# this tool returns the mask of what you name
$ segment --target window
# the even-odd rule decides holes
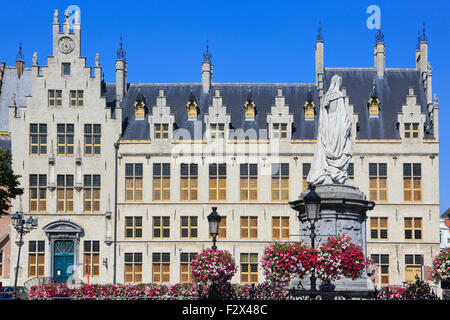
[[[349,163],[347,170],[348,178],[349,179],[353,181],[354,179],[354,163]]]
[[[240,255],[241,271],[241,283],[258,283],[258,254],[256,253],[241,253]]]
[[[287,123],[273,123],[272,137],[275,138],[283,139],[287,139],[288,135],[287,128]]]
[[[225,127],[224,123],[214,123],[210,124],[210,134],[211,140],[224,139],[225,135]]]
[[[256,110],[256,106],[252,99],[251,98],[247,100],[245,106],[244,104],[245,116],[245,120],[254,120],[255,118]]]
[[[198,218],[195,216],[181,216],[181,228],[180,232],[181,234],[181,238],[187,239],[188,238],[197,238],[198,236]]]
[[[73,107],[83,107],[84,105],[84,101],[83,94],[84,96],[83,90],[71,90],[70,93],[70,106]]]
[[[47,153],[47,124],[42,124],[30,123],[30,154],[33,155],[46,155]]]
[[[183,283],[190,283],[192,282],[191,273],[191,263],[194,258],[195,258],[196,254],[197,253],[186,253],[182,252],[180,255],[180,282]]]
[[[73,212],[73,198],[74,184],[73,175],[57,175],[57,212]]]
[[[258,218],[256,217],[241,217],[240,220],[240,227],[241,239],[257,239],[258,235],[258,229],[257,222]]]
[[[219,233],[217,238],[225,239],[227,235],[226,231],[227,229],[227,217],[223,216],[222,215],[221,220],[219,226]]]
[[[311,163],[303,163],[302,168],[302,176],[303,188],[303,192],[307,190],[308,188],[307,178],[310,170],[311,168]]]
[[[406,254],[405,257],[405,281],[411,282],[415,282],[416,280],[416,276],[421,280],[423,280],[422,277],[423,255],[415,254]]]
[[[289,217],[272,217],[272,239],[275,240],[289,240]]]
[[[227,170],[225,162],[222,164],[209,164],[209,195],[210,201],[226,201],[226,185],[227,187],[226,180]]]
[[[101,152],[101,124],[85,124],[84,127],[84,147],[85,145],[84,151],[85,155],[99,155]]]
[[[99,276],[100,262],[100,241],[94,241],[84,240],[84,267],[83,265],[84,272],[84,276]]]
[[[404,225],[405,239],[408,240],[421,240],[422,238],[422,218],[404,218]]]
[[[241,201],[257,201],[257,191],[258,169],[257,164],[240,164],[240,189]]]
[[[155,124],[154,129],[154,139],[157,140],[167,140],[169,137],[169,124]]]
[[[28,260],[28,277],[44,277],[45,251],[45,241],[41,240],[39,241],[29,241]]]
[[[142,217],[136,217],[125,217],[125,238],[128,239],[138,239],[142,238]]]
[[[165,216],[161,217],[160,216],[156,217],[153,217],[153,238],[161,238],[165,239],[170,237],[170,218],[169,216]]]
[[[48,90],[48,107],[62,107],[62,90]]]
[[[153,200],[158,201],[170,201],[170,163],[153,163]]]
[[[152,253],[153,268],[152,281],[154,283],[169,283],[170,281],[170,253]]]
[[[370,229],[371,239],[388,239],[388,224],[387,226],[388,218],[386,217],[371,217],[370,220]]]
[[[126,163],[125,168],[125,201],[142,201],[143,187],[143,168],[142,163]]]
[[[84,175],[84,212],[100,212],[100,202],[101,180],[100,175]]]
[[[404,124],[405,128],[405,138],[408,139],[418,139],[419,137],[419,123],[406,123]]]
[[[72,124],[57,124],[57,154],[60,155],[73,155],[74,153],[74,125]]]
[[[133,283],[137,284],[142,282],[142,253],[125,253],[125,283]]]
[[[180,173],[180,201],[192,201],[198,199],[198,164],[188,164],[182,163],[180,166],[181,175]]]
[[[46,198],[47,184],[46,175],[41,175],[33,174],[29,176],[29,195],[30,199],[29,208],[30,212],[46,212]]]
[[[387,201],[387,163],[369,163],[369,188],[370,200]]]
[[[421,163],[403,163],[403,167],[404,201],[421,201]]]
[[[70,74],[70,67],[71,67],[70,63],[62,63],[62,75],[65,76],[69,76]]]
[[[272,201],[289,201],[289,163],[282,163],[280,164],[272,164]]]
[[[377,284],[382,285],[389,285],[389,255],[385,254],[372,254],[371,257],[374,261],[378,269],[377,273],[377,277],[375,281]]]

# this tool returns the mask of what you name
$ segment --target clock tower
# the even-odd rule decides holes
[[[62,31],[59,21],[59,15],[58,10],[55,10],[53,24],[53,56],[60,62],[67,62],[69,63],[80,57],[81,52],[80,48],[81,40],[81,29],[79,11],[75,11],[71,16],[68,10],[65,11]]]

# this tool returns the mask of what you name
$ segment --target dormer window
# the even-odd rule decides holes
[[[245,115],[245,120],[253,120],[255,119],[256,107],[253,101],[251,100],[247,100],[245,106],[244,105]]]
[[[140,119],[144,119],[145,117],[145,108],[146,104],[145,103],[145,99],[142,93],[140,88],[139,87],[138,91],[134,105],[135,111],[135,117],[137,120]]]
[[[191,93],[188,102],[186,106],[188,114],[188,119],[191,120],[196,120],[198,116],[198,105],[195,97],[191,90]]]
[[[378,98],[376,97],[372,97],[369,102],[368,104],[369,114],[370,117],[378,117],[380,109],[380,102]]]
[[[314,120],[315,114],[316,113],[315,108],[314,102],[311,100],[307,100],[304,105],[304,116],[305,120]]]
[[[145,115],[145,105],[143,101],[136,101],[134,105],[135,111],[135,115],[136,119],[144,119]]]
[[[157,140],[167,140],[169,137],[169,124],[165,123],[158,123],[154,125],[154,139]]]
[[[274,138],[283,139],[287,139],[288,136],[287,123],[273,123],[272,130],[272,137]]]
[[[214,124],[210,124],[210,134],[211,140],[222,139],[224,139],[225,133],[225,127],[224,123],[212,123]]]
[[[419,137],[419,123],[406,123],[404,124],[405,130],[405,138],[408,139],[418,139]]]

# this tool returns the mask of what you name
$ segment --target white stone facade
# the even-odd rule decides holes
[[[170,272],[169,283],[181,282],[181,253],[194,253],[211,246],[208,230],[207,216],[216,205],[220,215],[226,217],[226,238],[218,238],[217,247],[231,251],[240,267],[241,253],[257,253],[259,261],[266,246],[272,242],[272,217],[289,217],[289,237],[281,241],[297,241],[300,227],[295,211],[291,209],[287,201],[272,201],[272,163],[289,163],[288,201],[296,199],[303,190],[303,164],[312,162],[316,139],[293,137],[292,125],[296,122],[284,97],[285,91],[279,87],[270,104],[271,111],[267,112],[268,134],[251,140],[231,139],[230,125],[231,121],[219,89],[214,89],[212,78],[212,64],[206,60],[202,65],[202,91],[213,96],[203,119],[207,129],[211,123],[225,123],[225,139],[217,143],[215,152],[208,135],[185,141],[172,138],[172,129],[167,140],[155,140],[155,124],[167,123],[171,129],[176,119],[165,97],[167,93],[161,89],[154,101],[147,101],[148,119],[135,121],[147,121],[149,128],[148,137],[123,138],[122,115],[128,88],[126,84],[126,63],[120,59],[116,61],[117,82],[114,91],[116,109],[109,108],[102,90],[102,69],[97,61],[92,73],[80,51],[80,25],[75,23],[73,32],[69,32],[69,26],[66,22],[61,33],[57,14],[53,26],[53,56],[49,57],[47,66],[32,65],[32,93],[18,115],[10,107],[9,122],[12,142],[13,170],[20,175],[25,192],[23,196],[23,213],[39,218],[39,228],[27,235],[22,252],[19,285],[29,280],[28,241],[45,241],[44,277],[55,276],[54,239],[74,240],[74,275],[85,282],[98,283],[125,282],[125,253],[142,253],[142,283],[153,282],[153,253],[170,253]],[[423,138],[426,116],[416,104],[416,92],[411,90],[405,95],[398,116],[400,139],[357,139],[357,125],[363,115],[357,113],[351,96],[345,98],[346,107],[351,113],[353,145],[354,183],[364,194],[369,195],[369,163],[387,163],[387,201],[376,201],[375,209],[368,213],[368,217],[388,217],[388,238],[381,240],[371,239],[370,228],[367,224],[367,254],[389,254],[389,285],[400,285],[405,279],[405,255],[423,255],[423,274],[427,279],[432,258],[439,252],[439,154],[437,100],[429,101],[427,106],[433,122],[434,138]],[[57,212],[57,189],[52,189],[52,183],[56,186],[57,175],[70,174],[82,188],[73,190],[73,212],[65,213]],[[421,163],[421,200],[416,202],[404,201],[403,163]],[[257,201],[240,201],[240,163],[258,163]],[[198,163],[197,200],[180,201],[180,163]],[[94,174],[101,176],[100,211],[93,213],[86,213],[83,206],[83,175]],[[226,201],[209,201],[209,163],[226,163]],[[170,201],[155,201],[153,193],[153,167],[154,163],[170,163]],[[46,208],[44,212],[30,212],[30,184],[29,177],[33,174],[47,174]],[[125,168],[130,163],[142,164],[142,201],[126,201]],[[100,242],[99,275],[88,278],[83,273],[83,245],[86,240]],[[74,124],[74,153],[70,156],[57,155],[57,124]],[[47,124],[47,152],[43,155],[30,155],[30,123]],[[85,155],[84,124],[101,124],[101,152],[97,155]],[[316,53],[317,90],[319,97],[324,91],[323,41],[318,39]],[[422,237],[418,240],[405,240],[405,218],[422,218]],[[195,216],[198,220],[198,236],[190,238],[181,237],[181,216]],[[169,216],[170,238],[153,238],[153,217]],[[257,217],[257,238],[244,240],[241,235],[241,217]],[[142,217],[142,238],[126,238],[125,224],[126,217]],[[274,139],[271,132],[273,123],[288,123],[287,139]],[[402,129],[405,123],[419,123],[419,139],[406,139]],[[62,107],[49,107],[49,90],[62,90]],[[69,97],[71,90],[83,90],[83,106],[74,108]],[[376,59],[386,74],[390,69],[384,67],[384,50],[384,46],[378,46]],[[62,63],[70,63],[70,76],[63,75]],[[426,79],[431,83],[431,71],[424,70],[421,62],[420,69]],[[258,264],[258,282],[264,281],[262,270]],[[17,247],[12,247],[12,262],[17,258]],[[13,212],[19,209],[19,199],[13,201]],[[56,228],[58,237],[51,236],[48,229]],[[241,282],[240,270],[232,281]],[[425,94],[431,97],[431,84]],[[71,38],[61,45],[60,38]],[[243,114],[245,99],[239,107]],[[115,142],[118,147],[116,160]],[[256,99],[256,110],[260,107]],[[82,152],[77,156],[78,147]]]

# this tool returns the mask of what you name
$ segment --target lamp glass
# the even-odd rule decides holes
[[[209,233],[212,235],[218,235],[219,231],[220,222],[221,220],[221,216],[216,212],[217,208],[216,207],[212,207],[213,211],[207,217],[209,225]]]
[[[17,227],[20,223],[21,216],[17,213],[19,212],[15,212],[11,217],[12,223],[14,227]]]

